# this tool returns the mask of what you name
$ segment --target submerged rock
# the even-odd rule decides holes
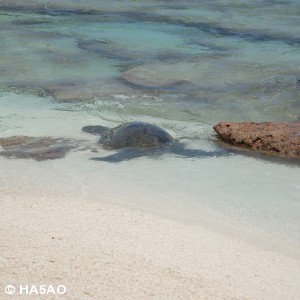
[[[16,136],[11,137],[0,138],[0,146],[5,150],[0,152],[0,155],[7,157],[15,158],[34,159],[37,161],[52,159],[64,158],[69,151],[74,148],[78,146],[73,140],[62,138],[40,137]]]
[[[69,102],[74,101],[85,101],[90,100],[97,96],[101,94],[101,88],[98,87],[98,92],[95,88],[95,85],[84,82],[74,82],[70,81],[68,82],[57,82],[51,83],[45,86],[44,89],[45,92],[55,98],[56,100]]]
[[[6,150],[7,150],[16,146],[17,146],[31,142],[35,139],[34,137],[22,136],[14,136],[10,137],[0,138],[0,146]]]
[[[119,80],[115,79],[104,79],[82,80],[71,80],[47,82],[42,82],[40,86],[42,90],[47,95],[49,95],[58,101],[66,102],[70,102],[91,101],[103,96],[110,97],[113,90],[114,94],[132,94],[132,89],[123,83]]]
[[[136,88],[147,89],[163,89],[170,90],[175,89],[180,86],[187,82],[186,80],[182,80],[182,77],[176,76],[171,77],[166,75],[165,73],[161,74],[161,67],[148,66],[144,65],[144,66],[137,67],[130,69],[127,71],[123,72],[121,77],[124,82]]]
[[[116,43],[110,40],[80,40],[77,44],[78,48],[100,56],[101,57],[105,57],[119,61],[133,64],[137,64],[161,61],[168,62],[176,62],[194,60],[197,56],[196,54],[192,54],[179,52],[175,50],[161,50],[157,49],[156,51],[142,50],[135,50],[131,48],[121,44]]]
[[[259,150],[272,155],[295,158],[300,158],[300,122],[292,123],[277,123],[267,122],[263,123],[245,122],[236,123],[226,122],[222,122],[213,127],[220,138],[227,143],[234,145],[255,150]]]

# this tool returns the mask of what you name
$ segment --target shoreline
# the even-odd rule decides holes
[[[199,225],[188,225],[138,210],[131,209],[118,205],[92,201],[80,198],[39,196],[33,194],[27,196],[18,191],[5,194],[2,203],[1,234],[2,238],[1,247],[2,266],[0,275],[3,286],[10,284],[41,284],[66,285],[67,293],[62,299],[149,299],[275,299],[298,299],[300,292],[299,282],[300,278],[300,261],[276,252],[266,250],[236,238],[211,231]]]
[[[89,160],[90,152],[74,152],[60,160],[38,162],[31,160],[0,158],[1,167],[0,178],[3,184],[0,188],[0,195],[22,198],[24,194],[30,195],[35,199],[42,199],[51,197],[55,199],[70,199],[70,205],[74,205],[73,201],[99,202],[108,205],[115,205],[143,213],[152,215],[189,226],[198,226],[225,236],[232,237],[259,247],[263,250],[270,250],[300,260],[300,244],[298,232],[299,224],[297,217],[297,202],[291,202],[287,204],[279,197],[273,201],[275,194],[273,190],[274,181],[270,181],[269,194],[245,197],[242,189],[233,193],[231,188],[232,180],[215,185],[210,182],[211,174],[207,175],[208,181],[202,180],[198,182],[198,168],[183,160],[172,160],[172,158],[157,161],[137,160],[133,162],[116,165],[112,164],[99,164]],[[220,165],[219,161],[208,162],[203,166],[203,160],[199,166],[204,169],[213,168],[219,169]],[[183,173],[190,167],[193,173]],[[272,168],[263,172],[271,174]],[[172,175],[172,170],[176,172],[176,176]],[[229,197],[235,197],[233,202]],[[289,186],[294,183],[289,181]]]

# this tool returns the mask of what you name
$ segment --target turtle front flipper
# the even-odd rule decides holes
[[[113,128],[104,127],[99,125],[94,126],[90,125],[91,126],[85,126],[81,129],[85,132],[95,135],[100,136],[99,144],[106,148],[109,148],[109,144],[111,139],[115,132],[119,127]]]
[[[82,129],[82,131],[95,135],[99,135],[100,136],[106,133],[111,130],[109,128],[97,125],[98,126],[84,126]]]

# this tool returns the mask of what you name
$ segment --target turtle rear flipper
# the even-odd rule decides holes
[[[98,161],[102,161],[116,163],[124,161],[126,161],[134,159],[145,156],[145,151],[141,150],[139,150],[125,149],[114,154],[103,157],[95,157],[91,158],[91,160]]]
[[[168,148],[162,148],[156,149],[158,148],[144,149],[134,149],[131,148],[127,149],[123,149],[118,151],[118,152],[111,155],[106,156],[102,157],[96,157],[90,158],[91,160],[98,161],[102,161],[106,162],[117,163],[125,161],[133,160],[141,157],[145,157],[158,158],[162,155],[169,153],[169,152]]]

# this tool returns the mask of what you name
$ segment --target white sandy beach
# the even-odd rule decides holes
[[[66,285],[67,293],[63,296],[45,296],[45,299],[221,299],[300,299],[300,261],[295,258],[264,249],[252,244],[196,226],[188,225],[143,212],[111,204],[89,201],[85,199],[70,199],[62,197],[48,197],[35,194],[27,195],[21,190],[11,191],[1,195],[1,213],[0,226],[1,234],[0,263],[1,299],[28,299],[24,296],[9,296],[4,294],[4,287],[9,284],[16,285]],[[39,298],[33,294],[29,299]]]

